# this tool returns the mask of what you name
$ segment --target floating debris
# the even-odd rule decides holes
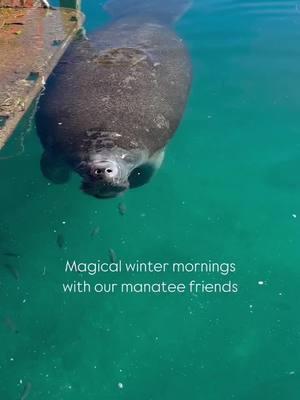
[[[121,389],[125,388],[124,387],[123,383],[119,382],[118,384],[118,388]]]
[[[57,239],[56,241],[59,248],[61,249],[65,248],[66,243],[63,234],[59,234],[57,235]]]
[[[97,236],[100,232],[100,228],[101,227],[97,226],[93,228],[91,232],[91,237],[93,237]]]
[[[127,211],[127,208],[125,204],[126,203],[120,202],[118,205],[119,214],[123,216],[125,215]]]
[[[23,392],[20,398],[20,400],[26,400],[28,397],[30,393],[32,388],[32,384],[29,382],[27,382],[24,387]]]
[[[116,263],[117,261],[117,256],[115,251],[111,248],[109,250],[109,254],[110,262],[112,263]]]
[[[19,272],[16,267],[10,264],[4,264],[4,266],[15,279],[15,280],[19,280],[20,279],[20,275]]]

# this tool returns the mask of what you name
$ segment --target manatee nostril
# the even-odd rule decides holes
[[[94,171],[94,175],[96,176],[100,176],[102,174],[102,170],[100,168],[96,168]]]
[[[99,179],[105,179],[105,177],[110,179],[111,178],[114,176],[114,169],[110,167],[105,168],[101,167],[96,167],[91,170],[92,175],[96,178]]]

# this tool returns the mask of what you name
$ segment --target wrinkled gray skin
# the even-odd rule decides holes
[[[72,169],[83,177],[82,191],[99,198],[113,197],[130,188],[142,185],[149,180],[154,170],[158,168],[163,160],[164,148],[176,130],[183,114],[189,90],[191,78],[191,66],[184,44],[171,28],[158,19],[127,16],[116,20],[105,28],[89,36],[88,40],[82,38],[75,41],[68,50],[48,81],[45,93],[41,96],[36,118],[38,132],[45,151],[41,161],[41,169],[46,177],[57,183],[67,182]]]

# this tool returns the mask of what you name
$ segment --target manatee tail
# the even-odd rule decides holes
[[[193,0],[109,0],[104,4],[104,9],[114,17],[117,18],[128,16],[146,16],[158,18],[170,23],[180,19],[181,15],[182,17],[192,5]]]

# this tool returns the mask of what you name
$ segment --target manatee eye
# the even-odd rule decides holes
[[[137,157],[131,154],[127,154],[122,157],[124,161],[130,164],[134,164],[136,162],[137,158]]]
[[[110,174],[114,171],[112,169],[108,168],[105,170],[108,174]]]

